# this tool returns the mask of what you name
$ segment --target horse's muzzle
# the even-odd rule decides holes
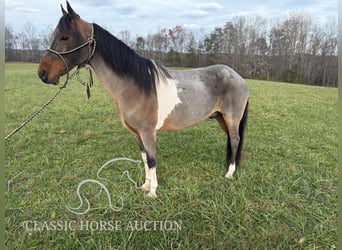
[[[47,71],[46,71],[42,69],[43,70],[39,70],[38,73],[38,75],[43,82],[48,83],[48,75]]]
[[[58,77],[53,78],[55,79],[49,80],[49,77],[47,76],[49,76],[47,71],[43,69],[41,69],[38,71],[38,75],[41,80],[45,83],[48,84],[52,84],[56,85],[58,82]]]

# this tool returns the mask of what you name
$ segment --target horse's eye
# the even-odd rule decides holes
[[[67,41],[69,38],[70,37],[64,36],[63,36],[59,39],[62,41]]]

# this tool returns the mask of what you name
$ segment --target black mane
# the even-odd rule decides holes
[[[98,25],[93,23],[94,29],[94,37],[96,41],[96,50],[102,57],[107,65],[111,67],[118,75],[133,78],[135,84],[143,91],[147,94],[149,94],[153,91],[155,93],[157,80],[161,77],[171,78],[165,68],[155,63],[151,60],[145,58],[139,55],[120,40]]]

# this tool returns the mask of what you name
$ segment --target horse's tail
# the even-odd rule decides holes
[[[240,138],[238,147],[236,157],[236,165],[238,166],[240,161],[242,149],[244,137],[244,133],[247,122],[248,116],[248,99],[247,101],[243,115],[243,116],[240,122],[239,127],[239,136]]]

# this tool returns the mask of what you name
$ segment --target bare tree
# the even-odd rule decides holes
[[[39,39],[40,47],[43,49],[49,48],[52,42],[52,38],[53,29],[51,27],[47,27],[45,30],[41,31],[41,33],[39,35]]]
[[[17,38],[12,28],[9,24],[6,24],[5,29],[5,59],[6,61],[10,60],[14,60],[13,59],[15,53],[15,50],[17,46]]]
[[[36,28],[35,27],[32,22],[28,22],[24,27],[23,29],[23,33],[24,33],[27,40],[27,45],[28,49],[33,50],[38,50],[39,48],[39,41]]]
[[[331,60],[332,57],[337,55],[337,24],[336,19],[332,18],[329,18],[326,22],[323,27],[323,37],[321,45],[321,53],[322,77],[322,81],[323,85],[329,86],[333,84],[331,83],[337,80],[336,74],[332,74],[329,72],[332,68],[336,68],[337,66],[337,60]]]
[[[119,39],[123,41],[125,44],[129,45],[131,44],[130,37],[131,39],[131,35],[130,31],[126,30],[122,30],[124,31],[120,31],[119,34]]]
[[[19,49],[24,50],[28,50],[29,48],[29,44],[28,39],[26,35],[22,30],[17,36],[18,40],[18,45]]]
[[[146,43],[145,39],[141,36],[140,36],[136,38],[136,42],[135,46],[137,51],[139,54],[144,56],[145,54],[145,49]]]

